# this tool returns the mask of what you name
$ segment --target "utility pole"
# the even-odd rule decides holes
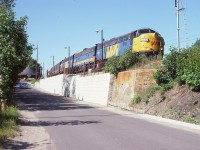
[[[103,41],[104,43],[103,38],[103,30],[101,30],[101,36],[102,48],[102,62],[103,60]]]
[[[52,56],[53,58],[53,68],[54,66],[54,56]]]
[[[179,29],[180,31],[179,24],[179,0],[175,0],[176,13],[177,19],[177,50],[180,51],[180,40]]]
[[[66,46],[68,47],[65,47],[65,49],[68,49],[68,74],[70,74],[70,46]]]
[[[36,60],[36,81],[37,79],[38,67],[38,44],[36,50],[37,50],[37,54],[35,55],[37,55]]]
[[[70,46],[68,46],[68,51],[69,63],[68,61],[69,65],[68,63],[69,67],[69,75],[70,73]]]
[[[44,77],[44,61],[43,63],[43,79]]]
[[[99,31],[101,31],[101,41],[102,53],[102,62],[103,60],[103,43],[104,45],[103,41],[104,43],[103,34],[103,30],[101,28],[101,30],[96,30],[97,34]]]
[[[177,50],[180,51],[180,35],[179,31],[180,33],[179,20],[179,11],[181,11],[185,9],[186,8],[181,8],[180,10],[179,5],[179,1],[181,0],[175,0],[176,13],[177,19]]]

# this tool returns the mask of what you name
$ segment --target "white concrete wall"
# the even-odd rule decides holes
[[[110,82],[111,76],[108,72],[107,74],[103,74],[91,76],[82,77],[76,78],[76,83],[75,94],[77,99],[85,101],[102,105],[107,106],[109,97],[110,87]]]
[[[50,93],[57,94],[64,96],[66,96],[66,91],[69,91],[70,93],[69,95],[77,99],[85,101],[102,105],[106,106],[111,95],[110,92],[111,92],[110,88],[112,85],[110,81],[112,76],[109,73],[103,74],[88,76],[80,77],[82,76],[71,77],[72,81],[65,78],[70,78],[70,77],[66,77],[63,75],[58,75],[53,77],[42,79],[40,81],[38,87]],[[68,83],[71,82],[70,84]]]
[[[62,90],[63,84],[63,74],[61,75],[59,75],[43,79],[40,80],[39,84],[39,88],[41,88],[41,89],[46,91],[50,93],[56,94],[63,95],[63,88]]]

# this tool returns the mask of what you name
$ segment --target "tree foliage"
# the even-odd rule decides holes
[[[38,69],[41,68],[41,65],[39,63],[37,63],[37,60],[34,59],[32,58],[31,57],[28,64],[31,69],[36,70],[36,64],[37,64],[37,67]],[[41,74],[41,72],[38,73]],[[38,71],[40,71],[38,70]]]
[[[11,102],[11,98],[12,88],[14,84],[16,84],[17,78],[18,80],[18,75],[27,65],[31,55],[32,51],[32,47],[28,42],[28,36],[26,32],[25,27],[27,24],[27,17],[22,17],[18,20],[15,19],[15,14],[12,9],[14,5],[14,1],[12,0],[0,0],[0,53],[0,73],[2,77],[2,82],[1,80],[0,85],[1,94],[0,96],[7,100],[8,104],[9,103]]]
[[[200,43],[200,41],[197,41],[192,47],[186,49],[182,49],[180,52],[177,52],[175,48],[172,48],[170,53],[167,55],[163,61],[163,65],[165,65],[159,69],[154,75],[154,79],[155,78],[157,83],[160,84],[166,84],[170,82],[175,80],[182,84],[187,84],[192,90],[196,90],[196,91],[200,90],[200,45],[197,43]]]

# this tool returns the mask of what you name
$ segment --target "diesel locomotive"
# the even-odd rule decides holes
[[[112,56],[117,57],[123,54],[125,51],[130,50],[137,55],[144,53],[147,57],[154,56],[159,54],[163,55],[164,53],[164,45],[165,45],[163,37],[157,32],[156,31],[149,28],[142,28],[144,29],[139,29],[124,35],[117,37],[111,39],[106,41],[103,41],[103,43],[99,43],[92,47],[83,49],[82,51],[72,55],[73,56],[67,57],[51,68],[48,72],[48,76],[52,76],[65,73],[66,74],[74,74],[87,71],[89,69],[93,69],[98,68],[98,64],[105,63],[109,58],[114,57]]]

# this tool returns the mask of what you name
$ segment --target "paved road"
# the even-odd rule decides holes
[[[179,129],[172,128],[140,119],[134,118],[134,114],[130,113],[118,114],[104,109],[104,107],[87,105],[79,102],[74,102],[70,99],[60,96],[50,95],[31,89],[16,90],[16,98],[21,100],[25,104],[19,107],[22,110],[34,111],[39,120],[35,121],[30,120],[26,122],[22,122],[22,125],[36,126],[40,126],[44,127],[50,136],[50,141],[49,149],[68,150],[200,150],[200,134],[194,133]]]

